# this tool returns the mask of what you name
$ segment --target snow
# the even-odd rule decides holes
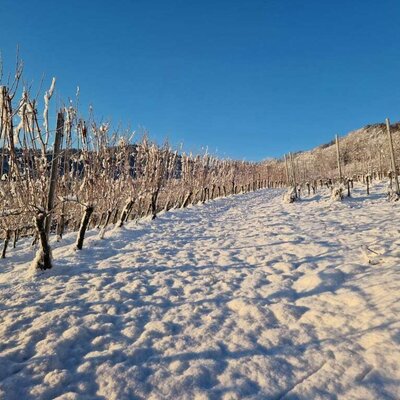
[[[28,269],[34,250],[22,242],[0,266],[0,399],[295,399],[400,399],[400,285],[399,248],[400,204],[386,201],[383,183],[372,187],[368,198],[363,187],[355,189],[353,198],[333,203],[327,189],[292,204],[283,203],[281,190],[265,190],[218,200],[203,205],[165,213],[154,221],[144,221],[107,232],[102,241],[96,230],[90,231],[81,252],[73,251],[74,235],[66,235],[62,242],[53,244],[55,269],[31,276]]]

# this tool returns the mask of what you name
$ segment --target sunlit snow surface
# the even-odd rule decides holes
[[[292,205],[282,202],[282,190],[267,190],[228,198],[162,215],[156,220],[130,224],[121,230],[108,232],[104,240],[98,239],[95,231],[90,231],[83,252],[72,251],[74,236],[67,236],[54,252],[55,269],[32,277],[28,274],[29,262],[34,253],[27,243],[19,242],[16,251],[10,250],[8,259],[0,262],[0,399],[8,399],[375,399],[400,399],[400,204],[385,201],[383,185],[372,187],[372,196],[365,197],[365,188],[359,187],[352,198],[340,203],[332,203],[326,190]]]

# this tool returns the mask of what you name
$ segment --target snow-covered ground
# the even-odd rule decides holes
[[[68,236],[54,252],[56,263],[54,270],[31,277],[28,272],[32,249],[21,243],[6,261],[0,261],[0,399],[346,399],[400,399],[400,204],[385,201],[383,185],[373,187],[371,196],[365,197],[365,189],[358,189],[353,198],[340,203],[330,202],[326,191],[294,204],[283,204],[280,190],[269,190],[217,200],[207,204],[164,214],[154,221],[144,221],[107,234],[104,240],[97,239],[96,232],[90,232],[83,251],[72,251],[73,236]]]

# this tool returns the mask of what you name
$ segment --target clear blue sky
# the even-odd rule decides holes
[[[397,121],[400,116],[400,2],[395,0],[340,0],[332,1],[310,0],[229,0],[188,0],[50,1],[0,0],[0,48],[7,70],[14,60],[17,43],[26,65],[25,75],[38,83],[43,73],[48,83],[53,75],[57,77],[58,95],[64,98],[75,95],[76,85],[80,86],[82,104],[93,104],[97,115],[134,127],[143,126],[149,130],[151,137],[160,142],[167,136],[173,144],[184,142],[185,149],[199,151],[203,145],[220,155],[256,161],[269,156],[279,156],[288,151],[307,149],[331,140],[334,134],[342,134],[369,123],[380,122],[387,116]]]

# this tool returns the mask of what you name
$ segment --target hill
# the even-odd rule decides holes
[[[390,169],[390,158],[388,146],[386,124],[373,124],[350,132],[346,135],[340,138],[340,157],[342,166],[343,174],[348,177],[369,174],[374,174],[384,176]],[[299,181],[303,182],[316,179],[325,179],[329,178],[333,179],[338,176],[335,140],[307,151],[300,151],[293,154],[295,167]],[[397,168],[400,164],[400,123],[393,123],[391,127],[394,148],[396,156]],[[275,166],[274,180],[285,180],[284,165],[283,159],[279,160],[269,161],[265,163]]]

